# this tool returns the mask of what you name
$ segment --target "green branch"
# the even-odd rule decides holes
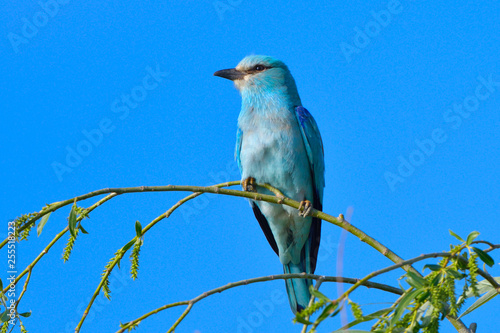
[[[111,262],[108,264],[99,284],[92,296],[92,297],[75,329],[75,333],[79,332],[96,298],[99,294],[106,282],[110,274],[114,268],[120,261],[130,247],[126,246],[133,243],[137,240],[137,236],[136,236],[117,252]],[[195,198],[205,192],[198,191],[179,201],[168,210],[156,218],[143,228],[141,237],[155,225],[162,220],[169,217],[176,209],[186,202]],[[211,187],[220,190],[220,187],[238,185],[240,181],[233,181],[235,182],[230,182],[218,184]],[[137,188],[128,188],[133,189],[131,193],[135,191]],[[171,186],[167,186],[170,191]],[[155,191],[159,191],[157,186]],[[96,193],[100,191],[90,192],[92,193]],[[130,192],[122,192],[126,194]],[[152,187],[148,187],[150,190]]]
[[[142,235],[163,219],[169,217],[171,213],[185,202],[205,193],[233,196],[272,203],[285,205],[299,210],[300,203],[284,196],[279,190],[268,184],[256,184],[274,194],[274,195],[227,189],[222,187],[239,185],[241,181],[234,181],[206,187],[194,186],[178,186],[174,185],[160,186],[147,186],[120,188],[108,188],[95,191],[73,198],[48,205],[25,223],[18,231],[31,227],[36,221],[44,216],[65,206],[101,195],[108,194],[107,196],[85,210],[87,214],[101,204],[116,196],[126,193],[184,191],[193,193],[177,203],[165,213],[159,216],[151,222],[142,230]],[[372,247],[396,264],[395,268],[401,267],[406,271],[411,271],[420,275],[411,265],[412,261],[405,261],[388,248],[345,220],[341,213],[338,218],[312,208],[309,215],[341,227]],[[79,331],[95,299],[100,292],[110,273],[123,257],[129,247],[118,251],[108,266],[75,331]],[[26,269],[16,278],[15,283],[31,270],[46,253],[70,228],[67,227],[59,233]],[[478,269],[479,274],[487,280],[500,292],[500,285],[488,274]],[[179,319],[179,323],[191,309],[191,303]],[[490,246],[489,252],[499,246],[484,241]],[[0,245],[0,249],[8,242],[7,238]],[[446,253],[439,255],[446,257]]]
[[[69,227],[67,225],[62,231],[57,234],[54,238],[42,251],[22,272],[18,275],[14,281],[14,284],[17,284],[22,277],[33,269],[33,268],[40,260],[45,254],[47,254],[50,249],[65,233],[69,231]],[[86,214],[92,211],[103,203],[113,198],[117,194],[110,194],[97,202],[93,205],[86,209]],[[10,286],[8,286],[2,290],[2,293],[6,293]],[[85,217],[82,215],[76,220],[79,221]]]
[[[235,185],[239,185],[241,181],[234,181],[212,186],[205,187],[193,186],[179,186],[175,185],[157,186],[145,186],[121,188],[108,188],[95,191],[73,198],[48,205],[33,217],[26,222],[25,226],[30,225],[45,215],[65,206],[100,195],[112,193],[117,196],[125,193],[184,191],[198,193],[208,193],[240,197],[254,200],[286,205],[299,210],[300,203],[284,196],[281,192],[268,184],[257,184],[257,186],[264,187],[277,195],[272,195],[221,188]],[[311,209],[311,216],[319,218],[342,228],[354,235],[364,242],[371,246],[395,263],[400,263],[403,259],[388,248],[379,242],[351,224],[340,215],[338,218],[319,211],[315,209]],[[4,240],[0,245],[1,248],[7,240]],[[404,267],[405,270],[410,270],[412,267]]]
[[[220,188],[241,184],[239,180],[214,186],[203,187],[195,186],[179,186],[175,185],[159,186],[145,186],[122,188],[108,188],[95,191],[73,198],[48,205],[33,217],[26,222],[25,227],[29,226],[45,215],[65,206],[100,195],[112,193],[119,195],[127,193],[183,191],[199,193],[209,193],[233,196],[279,204],[283,204],[298,209],[300,205],[299,202],[283,196],[278,190],[267,184],[256,184],[273,192],[281,194],[276,196],[272,195]],[[310,216],[316,217],[340,227],[346,230],[374,248],[395,263],[402,261],[403,259],[377,241],[343,219],[342,215],[337,218],[312,208]],[[1,249],[7,242],[7,238],[0,245]],[[406,267],[405,271],[412,268]]]

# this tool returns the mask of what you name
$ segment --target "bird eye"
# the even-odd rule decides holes
[[[266,69],[267,68],[263,65],[256,65],[253,69],[256,71],[262,71]]]

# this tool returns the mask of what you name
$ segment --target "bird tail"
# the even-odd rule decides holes
[[[286,279],[286,287],[290,305],[293,312],[295,314],[308,306],[309,301],[311,297],[309,290],[309,286],[313,283],[310,279]],[[302,273],[306,271],[304,265],[304,260],[301,260],[297,266],[291,262],[287,265],[283,265],[284,273],[289,274],[298,273]]]
[[[313,218],[313,219],[309,236],[301,251],[300,262],[294,265],[291,261],[287,264],[283,265],[285,274],[302,273],[314,274],[316,265],[321,233],[321,220]],[[293,312],[295,314],[308,306],[311,296],[309,288],[312,284],[312,279],[286,279],[286,287],[290,305]],[[321,210],[321,204],[318,204],[317,209]],[[319,203],[319,199],[314,201]]]

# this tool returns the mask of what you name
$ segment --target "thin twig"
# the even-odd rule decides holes
[[[175,191],[187,191],[197,193],[209,193],[233,196],[242,197],[254,200],[286,205],[296,209],[300,207],[300,203],[287,197],[281,197],[258,193],[227,189],[220,188],[223,186],[210,186],[206,187],[192,186],[184,186],[169,185],[165,186],[145,186],[122,188],[108,188],[95,191],[70,199],[54,203],[46,207],[35,216],[28,221],[25,225],[33,223],[44,215],[76,201],[84,200],[96,196],[109,193],[115,193],[119,195],[127,193],[150,192]],[[322,212],[312,208],[310,215],[343,228],[374,248],[395,263],[401,262],[403,259],[389,249],[348,222]],[[240,180],[232,182],[224,183],[224,186],[228,186],[240,184]],[[258,186],[269,189],[273,187],[268,184],[256,184]],[[412,267],[402,267],[406,270],[411,270],[417,273]],[[273,188],[274,192],[279,190]]]
[[[482,240],[477,240],[479,241],[474,241],[470,244],[486,244],[490,247],[489,248],[482,250],[485,252],[489,252],[495,249],[499,249],[500,248],[500,244],[494,244],[490,242]]]
[[[175,306],[191,304],[190,310],[194,304],[203,299],[214,294],[233,288],[254,283],[295,278],[310,279],[326,282],[338,282],[340,281],[351,284],[355,284],[359,282],[359,279],[342,277],[328,276],[300,273],[295,273],[293,274],[287,274],[273,275],[248,279],[230,283],[203,293],[196,297],[190,300],[168,304],[154,310],[122,326],[122,328],[116,332],[119,333],[123,332],[130,327],[134,326],[138,322],[143,320],[148,317],[161,311]],[[401,289],[384,284],[367,281],[364,283],[364,287],[377,289],[400,295],[404,292]],[[176,327],[180,323],[179,319],[174,324],[171,329]],[[189,311],[184,311],[181,317],[184,318]]]
[[[314,288],[318,291],[321,285],[324,280],[324,275],[317,280],[315,285]],[[314,295],[311,295],[310,302],[309,300],[308,307],[309,307],[314,303],[315,297]],[[308,325],[304,323],[301,333],[306,333]],[[344,282],[340,279],[335,282],[341,283]],[[305,320],[309,320],[310,316],[306,316]],[[398,290],[399,292],[399,289]]]
[[[442,257],[448,258],[453,257],[457,257],[459,260],[467,262],[467,260],[461,256],[455,254],[447,253],[432,253],[428,254],[422,255],[385,268],[371,273],[366,276],[355,284],[336,300],[332,301],[333,304],[339,304],[343,300],[347,298],[352,292],[365,282],[374,277],[393,270],[406,265],[412,265],[412,264],[429,258]],[[453,326],[458,327],[466,327],[463,323],[455,317],[447,316],[448,319],[452,322]],[[498,285],[495,280],[488,274],[484,272],[479,272],[479,269],[477,273],[481,275],[493,285]],[[315,329],[317,325],[313,325],[312,329]],[[500,295],[500,289],[497,288],[497,291]],[[401,297],[396,301],[397,303],[401,298]]]
[[[80,320],[75,329],[75,333],[79,332],[96,298],[101,291],[104,284],[108,278],[114,268],[120,261],[126,253],[128,251],[119,251],[116,255],[114,259],[104,273],[99,284],[93,294]],[[197,191],[189,195],[179,201],[164,213],[159,216],[152,221],[146,226],[142,230],[142,236],[155,225],[162,220],[169,217],[176,209],[186,202],[195,198],[204,192],[202,191]],[[205,187],[201,189],[205,189],[210,188],[211,193],[218,193],[223,190],[221,187],[231,186],[240,184],[240,181],[235,181],[233,182],[227,182],[215,185],[210,187]],[[131,241],[135,240],[137,237],[136,235]],[[200,188],[198,187],[191,187],[194,188]]]
[[[265,183],[266,184],[261,184],[257,185],[260,186],[275,194],[275,196],[279,198],[279,199],[283,199],[287,197],[281,192],[281,191],[276,188],[275,188],[269,184]]]
[[[298,209],[301,203],[289,198],[258,193],[227,189],[223,189],[218,186],[198,187],[200,186],[184,186],[168,185],[166,186],[145,186],[122,188],[108,188],[95,191],[66,200],[48,205],[41,210],[37,215],[26,222],[25,226],[30,225],[43,216],[60,208],[71,204],[76,201],[85,200],[97,196],[110,193],[115,193],[119,195],[127,193],[150,192],[175,191],[182,191],[228,195],[279,204],[283,204]],[[331,223],[343,228],[359,238],[376,249],[392,261],[397,263],[403,260],[400,257],[377,241],[346,221],[339,221],[337,218],[312,208],[310,215]],[[268,184],[258,184],[256,185],[268,189],[273,187]],[[224,183],[228,186],[240,184],[240,181]],[[0,243],[0,249],[7,241],[7,239]],[[408,266],[405,270],[412,269]],[[274,192],[279,190],[273,188]]]
[[[33,268],[45,254],[47,254],[51,247],[70,229],[67,225],[62,231],[57,234],[54,238],[44,249],[17,277],[14,281],[14,284],[17,284],[20,279],[26,274],[32,270]],[[85,210],[85,212],[78,217],[77,221],[81,221],[84,217],[86,215],[105,202],[117,195],[113,193],[105,197],[100,200]],[[7,286],[2,292],[5,294],[10,286]]]
[[[181,302],[177,302],[169,304],[157,309],[151,311],[136,319],[135,320],[121,325],[123,327],[116,333],[120,332],[123,333],[125,330],[133,328],[134,326],[138,324],[144,319],[161,311],[170,308],[183,305],[189,305],[189,301],[179,301]]]
[[[194,304],[193,300],[192,302],[191,300],[188,305],[184,311],[181,315],[167,332],[168,333],[174,332],[175,328],[179,325],[181,321],[185,318],[192,308]]]
[[[391,292],[402,296],[404,291],[398,288],[391,287],[386,285],[382,285],[367,281],[377,276],[388,272],[429,258],[457,256],[459,259],[462,257],[448,253],[438,252],[436,253],[425,254],[384,268],[371,273],[361,279],[354,279],[342,277],[333,277],[314,275],[302,273],[296,274],[289,274],[275,275],[250,279],[228,284],[224,286],[206,292],[191,300],[187,301],[189,305],[173,325],[168,332],[172,332],[190,311],[193,305],[200,300],[216,293],[219,293],[225,290],[239,286],[259,282],[281,279],[299,278],[318,279],[327,282],[344,282],[354,285],[331,303],[338,304],[345,299],[355,290],[361,286],[371,287],[382,290]],[[153,314],[173,306],[170,304],[159,308],[146,314],[122,327],[117,333],[121,332]],[[312,329],[314,329],[318,326],[319,322],[313,324]],[[451,319],[456,322],[456,318],[451,317]]]
[[[203,193],[210,193],[241,197],[259,201],[264,201],[277,204],[283,204],[298,209],[301,203],[284,196],[279,190],[274,188],[268,184],[258,184],[256,185],[267,189],[275,195],[271,195],[259,193],[225,189],[220,187],[236,185],[240,184],[240,181],[234,181],[212,186],[205,187],[193,186],[177,186],[173,185],[161,186],[146,186],[122,188],[108,188],[95,191],[70,199],[54,203],[45,207],[35,216],[28,220],[19,231],[33,224],[39,219],[45,215],[67,205],[101,195],[111,193],[110,196],[115,196],[127,193],[150,192],[179,191],[186,191],[194,193],[180,201],[166,213],[154,220],[143,229],[143,233],[153,227],[156,223],[170,215],[174,210],[185,202]],[[374,248],[406,271],[410,270],[418,274],[420,273],[408,264],[400,264],[407,262],[376,240],[366,234],[343,219],[342,220],[312,208],[310,215],[343,228],[363,241]],[[63,234],[69,230],[67,226],[42,252],[17,278],[15,283],[30,270]],[[500,285],[488,274],[480,270],[477,272],[487,280],[500,292]],[[103,282],[117,263],[125,255],[125,251],[118,256],[101,281]],[[86,316],[88,308],[84,314],[77,328],[81,326]],[[6,238],[0,245],[1,249],[8,241]],[[96,291],[98,294],[102,286],[101,282]],[[107,195],[105,202],[111,198]],[[89,307],[93,304],[92,300]]]
[[[16,303],[15,308],[15,312],[18,313],[17,309],[19,304],[27,289],[28,284],[30,280],[32,272],[32,270],[29,270],[29,272],[24,284],[23,287],[22,291]]]

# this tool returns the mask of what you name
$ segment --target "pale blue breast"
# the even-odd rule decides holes
[[[279,189],[287,196],[298,201],[306,199],[312,200],[313,194],[311,175],[308,159],[295,114],[287,109],[282,109],[278,112],[257,112],[251,109],[239,119],[239,126],[243,134],[241,143],[240,160],[242,172],[242,179],[249,177],[254,177],[258,183],[268,183]],[[298,216],[297,210],[289,207],[261,202],[256,203],[268,221],[278,246],[281,263],[286,264],[291,261],[297,264],[300,260],[300,252],[308,236],[311,222],[311,218],[305,218]]]

